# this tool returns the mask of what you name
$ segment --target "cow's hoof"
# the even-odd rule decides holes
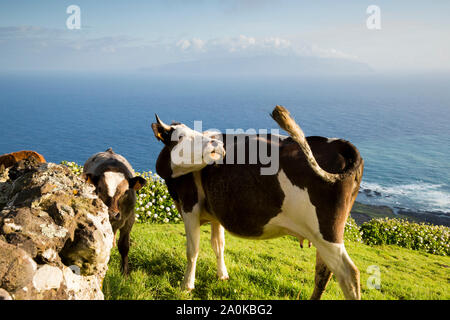
[[[229,279],[229,275],[221,275],[223,276],[218,276],[219,280],[224,281]]]
[[[194,286],[190,286],[184,285],[182,287],[183,291],[188,292],[186,293],[190,293],[194,290]]]

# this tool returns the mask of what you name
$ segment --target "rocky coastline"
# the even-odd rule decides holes
[[[351,215],[355,220],[358,225],[362,224],[369,221],[374,218],[390,218],[405,219],[412,222],[433,224],[434,225],[441,225],[450,227],[450,215],[444,212],[428,211],[415,211],[403,209],[397,210],[387,206],[381,206],[366,204],[359,202],[355,202],[351,212]]]

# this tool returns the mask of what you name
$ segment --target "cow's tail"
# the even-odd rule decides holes
[[[292,118],[288,110],[282,106],[277,105],[274,109],[271,114],[272,118],[277,122],[279,126],[289,134],[294,141],[298,143],[301,149],[305,155],[307,159],[309,165],[314,172],[325,181],[329,183],[334,183],[340,179],[340,174],[329,173],[321,168],[317,162],[308,143],[302,130],[298,125]]]

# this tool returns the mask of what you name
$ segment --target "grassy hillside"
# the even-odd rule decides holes
[[[216,260],[209,243],[210,233],[209,226],[202,226],[200,254],[197,266],[196,289],[190,294],[183,292],[180,287],[186,265],[184,225],[180,224],[135,224],[132,234],[132,243],[129,256],[132,270],[128,278],[124,279],[120,272],[120,256],[116,248],[113,250],[108,272],[103,284],[103,289],[106,299],[308,299],[313,291],[314,277],[315,247],[300,249],[297,239],[287,237],[264,241],[239,239],[226,233],[225,261],[230,275],[230,280],[223,282],[216,279]],[[350,242],[346,244],[348,253],[361,271],[362,299],[450,299],[450,257],[438,256],[395,246],[376,246],[372,247],[359,243]],[[366,282],[370,275],[366,271],[370,265],[377,265],[381,272],[381,290],[368,289]],[[334,277],[330,282],[322,299],[344,299],[343,295]]]

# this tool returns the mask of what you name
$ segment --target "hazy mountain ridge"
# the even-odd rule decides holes
[[[154,67],[142,68],[141,70],[147,72],[157,74],[188,74],[205,75],[209,74],[232,75],[320,75],[347,74],[365,74],[374,72],[369,65],[361,62],[346,59],[338,58],[306,57],[290,56],[258,56],[256,57],[234,58],[211,59],[172,63]]]

